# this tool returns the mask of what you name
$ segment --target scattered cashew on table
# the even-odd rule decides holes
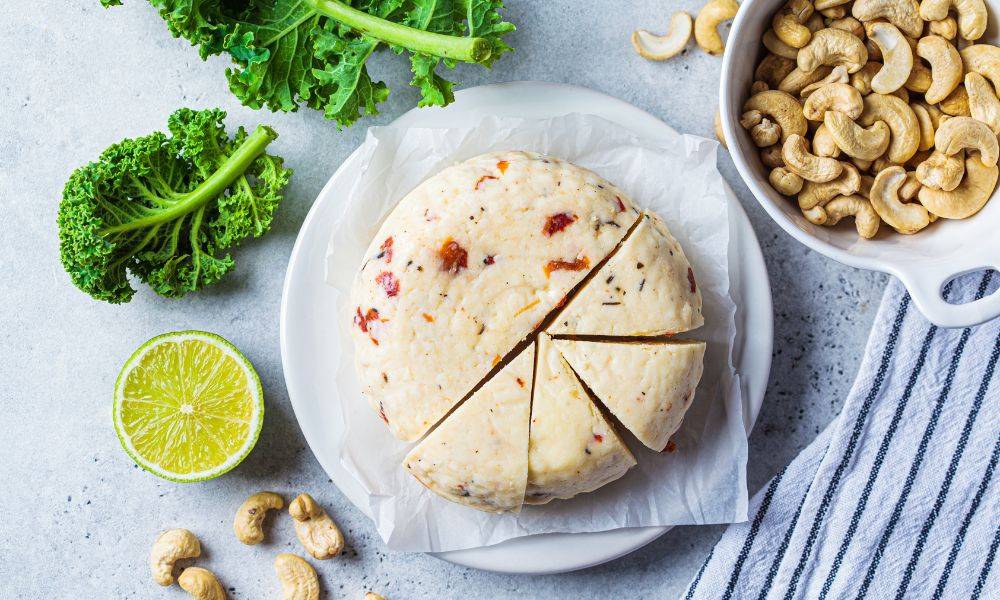
[[[759,152],[773,188],[786,197],[795,197],[802,215],[814,225],[833,226],[846,217],[853,217],[859,236],[872,239],[883,222],[902,234],[914,234],[939,218],[964,219],[981,210],[992,195],[998,180],[1000,117],[1000,47],[976,42],[985,32],[988,16],[984,0],[789,0],[774,16],[762,40],[761,54],[740,123]],[[775,126],[761,130],[766,119]]]

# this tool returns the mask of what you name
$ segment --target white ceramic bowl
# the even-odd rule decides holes
[[[877,237],[871,240],[860,239],[851,222],[834,227],[815,226],[802,216],[795,202],[778,194],[767,181],[768,170],[760,161],[757,149],[738,122],[743,104],[748,97],[755,67],[762,54],[760,38],[769,26],[773,15],[787,0],[744,0],[730,30],[722,69],[720,99],[722,124],[732,157],[741,176],[761,205],[784,230],[812,249],[847,265],[889,273],[900,279],[908,289],[916,305],[929,320],[942,327],[963,327],[978,324],[1000,316],[1000,292],[971,303],[960,305],[949,304],[940,296],[944,285],[956,276],[984,268],[1000,269],[1000,195],[996,190],[992,199],[979,213],[965,220],[940,220],[921,232],[908,236],[898,234],[884,223]],[[997,23],[1000,16],[1000,0],[986,0],[990,13],[990,26],[980,42],[995,43],[999,40]]]

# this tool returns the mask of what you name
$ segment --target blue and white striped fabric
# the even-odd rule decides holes
[[[840,415],[818,438],[751,500],[749,522],[729,526],[688,588],[686,599],[845,598],[1000,598],[1000,575],[993,570],[1000,537],[1000,476],[994,476],[1000,451],[1000,375],[995,376],[1000,349],[1000,320],[974,328],[955,330],[937,329],[918,313],[903,287],[893,279],[886,291],[856,380]],[[970,299],[993,291],[1000,280],[991,272],[957,280],[945,291],[953,299]]]

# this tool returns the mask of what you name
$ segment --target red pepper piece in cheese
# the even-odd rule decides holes
[[[452,238],[447,238],[442,245],[438,252],[442,262],[441,270],[456,274],[462,269],[468,267],[468,252]]]
[[[382,287],[388,297],[393,297],[397,295],[400,287],[398,278],[397,278],[390,272],[381,272],[376,278],[376,283]]]
[[[547,278],[551,275],[551,272],[559,270],[580,271],[589,268],[590,262],[588,258],[584,256],[585,257],[579,257],[571,261],[567,261],[559,259],[549,261],[543,269]]]
[[[549,215],[543,228],[543,234],[548,237],[550,237],[564,229],[577,220],[576,216],[572,214],[566,212]]]

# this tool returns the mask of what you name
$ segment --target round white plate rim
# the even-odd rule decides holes
[[[310,377],[302,365],[309,355],[302,356],[307,335],[317,336],[317,328],[304,327],[302,323],[311,323],[304,311],[309,304],[300,291],[322,283],[321,271],[305,268],[305,263],[325,253],[329,229],[320,231],[320,222],[333,220],[339,209],[331,192],[360,157],[356,150],[343,162],[323,188],[303,222],[289,258],[282,294],[279,329],[282,364],[287,391],[297,420],[311,450],[334,483],[354,505],[371,518],[366,492],[341,465],[335,444],[327,443],[338,436],[343,424],[312,418],[318,409],[319,394],[309,393]],[[544,118],[573,113],[594,114],[624,126],[645,137],[668,136],[676,133],[669,125],[635,106],[600,92],[577,86],[539,82],[513,82],[466,89],[456,93],[456,102],[444,108],[413,109],[395,120],[392,125],[417,127],[454,126],[463,119],[473,121],[487,115]],[[773,319],[770,289],[762,253],[750,222],[731,189],[726,185],[730,211],[731,283],[737,303],[737,334],[733,358],[744,394],[744,424],[749,434],[761,406],[770,368],[773,330]],[[431,554],[459,565],[500,572],[534,574],[564,572],[588,567],[612,560],[646,545],[670,529],[666,527],[641,527],[589,533],[557,533],[520,537],[491,546]]]

